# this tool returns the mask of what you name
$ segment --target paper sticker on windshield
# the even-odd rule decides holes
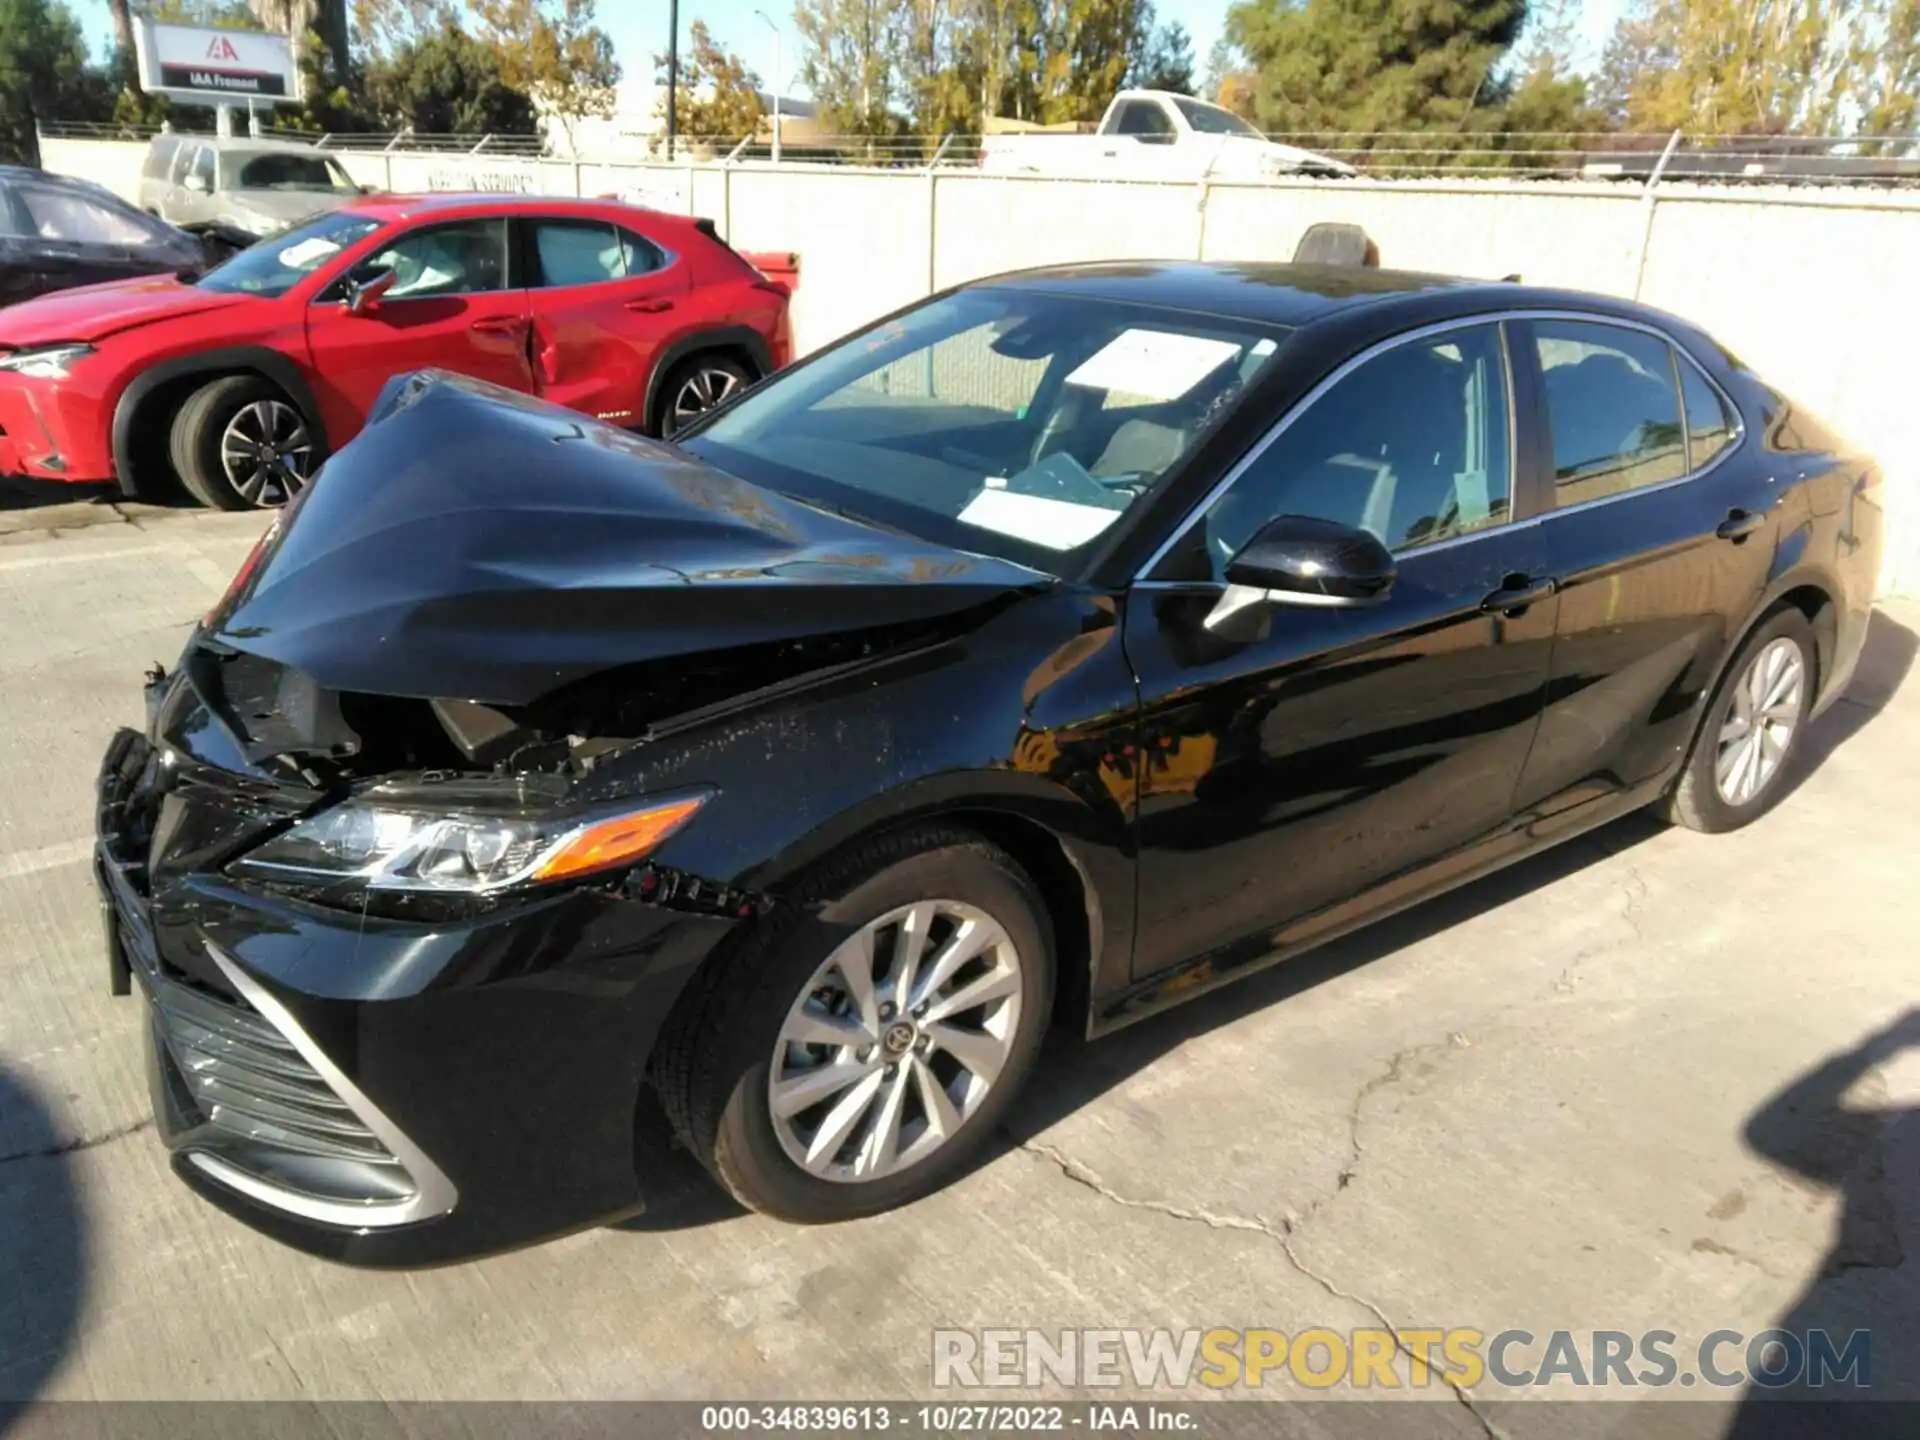
[[[1237,343],[1213,338],[1142,329],[1127,329],[1067,376],[1068,383],[1162,401],[1178,400],[1224,363],[1241,353]]]
[[[279,254],[278,261],[284,267],[298,269],[306,268],[341,249],[338,243],[326,237],[314,236],[288,247]]]
[[[1091,540],[1118,519],[1123,511],[1028,495],[1004,489],[987,488],[980,491],[957,517],[960,521],[1054,550],[1070,550]]]

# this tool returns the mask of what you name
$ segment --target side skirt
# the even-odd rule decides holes
[[[1089,1017],[1087,1038],[1097,1038],[1336,939],[1567,841],[1651,804],[1670,787],[1672,776],[1666,775],[1593,804],[1579,815],[1560,814],[1512,829],[1375,886],[1353,898],[1296,921],[1246,947],[1230,947],[1172,966],[1106,998]]]

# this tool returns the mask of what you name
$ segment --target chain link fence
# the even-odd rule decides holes
[[[1485,135],[1420,132],[1276,132],[1265,138],[1352,166],[1358,176],[1380,180],[1474,178],[1522,181],[1612,181],[1645,184],[1657,179],[1729,184],[1920,187],[1920,136],[1909,134],[1709,137],[1619,132],[1507,132]],[[783,126],[779,163],[879,169],[1022,169],[1045,174],[1059,161],[1082,179],[1106,170],[1115,178],[1174,178],[1161,148],[1134,144],[1128,137],[1098,137],[1121,154],[1092,154],[1085,145],[1094,136],[1027,133],[1006,136],[854,135],[823,133],[797,119]],[[534,135],[439,134],[413,131],[343,133],[264,128],[259,137],[338,151],[421,151],[451,155],[493,155],[603,163],[741,164],[774,161],[771,128],[750,136],[681,135],[670,150],[662,134],[582,147],[576,154]],[[40,126],[41,134],[58,138],[145,141],[161,127],[53,121]],[[1207,173],[1203,163],[1179,178],[1229,178]]]

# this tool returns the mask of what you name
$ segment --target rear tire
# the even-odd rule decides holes
[[[1729,664],[1705,712],[1693,748],[1665,808],[1668,820],[1705,833],[1721,833],[1742,827],[1768,812],[1784,796],[1783,780],[1802,741],[1818,677],[1812,629],[1801,611],[1788,607],[1756,626]]]
[[[802,889],[791,912],[766,923],[695,977],[655,1048],[654,1078],[664,1109],[684,1144],[746,1206],[789,1221],[821,1224],[868,1215],[909,1203],[944,1185],[979,1151],[1030,1073],[1049,1019],[1054,973],[1053,940],[1045,906],[1031,880],[1008,856],[968,830],[929,825],[861,842],[823,865]],[[980,952],[943,975],[941,961],[978,944]],[[869,986],[846,981],[847,966],[866,967]],[[795,1109],[797,1084],[820,1097]],[[798,1032],[823,1037],[818,1043],[790,1038]]]
[[[192,394],[174,417],[169,436],[169,449],[174,469],[189,492],[204,505],[223,510],[243,510],[281,504],[310,480],[320,458],[311,423],[277,386],[257,375],[235,375],[213,380]]]
[[[657,437],[669,439],[692,421],[753,383],[754,378],[747,368],[725,355],[714,351],[690,357],[680,362],[669,372],[656,397],[649,432]]]

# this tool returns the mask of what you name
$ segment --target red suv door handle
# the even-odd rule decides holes
[[[625,309],[638,313],[660,313],[673,309],[674,301],[666,298],[649,298],[632,300],[625,303]]]
[[[525,329],[526,321],[517,317],[502,317],[498,318],[483,318],[471,322],[470,328],[473,332],[485,334],[518,335]]]

